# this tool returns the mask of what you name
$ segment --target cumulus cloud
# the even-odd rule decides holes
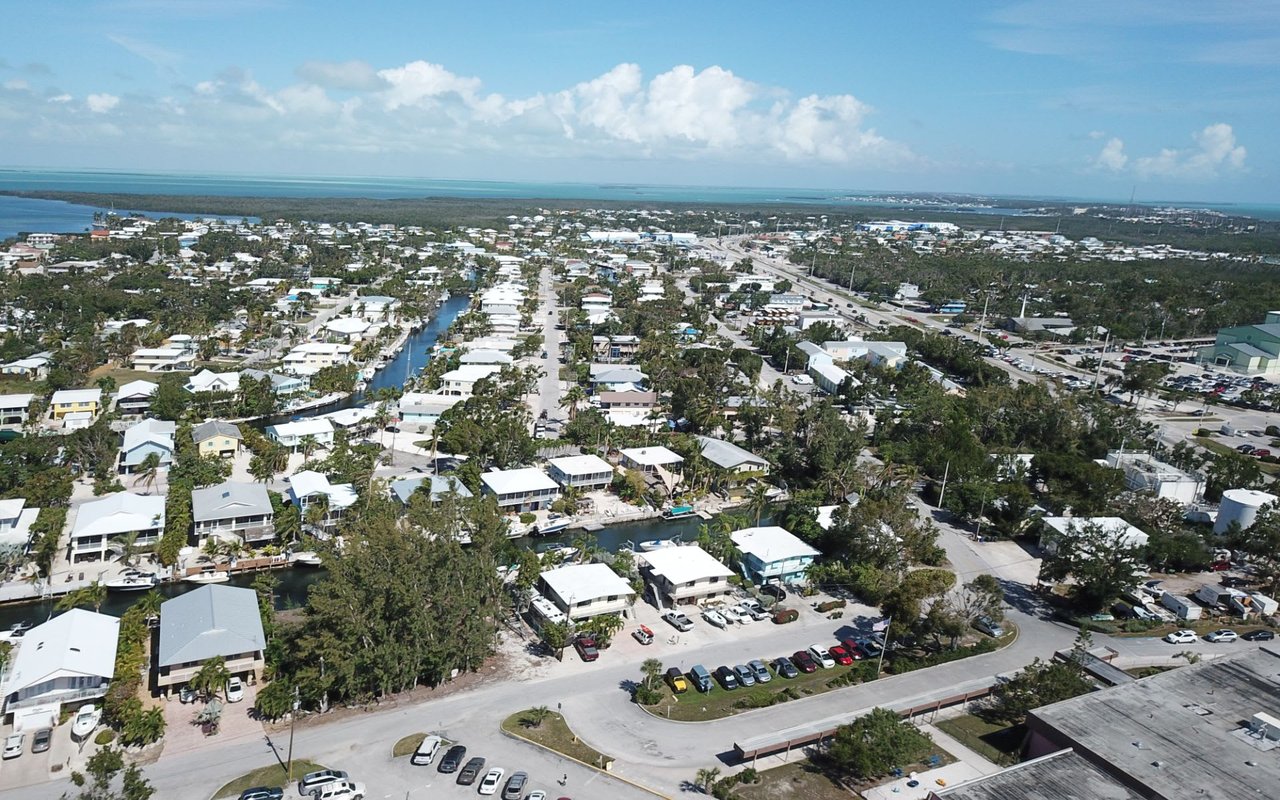
[[[94,113],[104,114],[109,112],[118,106],[120,98],[114,95],[105,93],[88,95],[86,99],[86,104],[89,110]]]
[[[458,76],[440,65],[418,60],[400,67],[380,70],[377,74],[388,86],[382,93],[386,108],[391,111],[406,106],[420,105],[444,95],[456,95],[464,99],[471,99],[482,84],[479,79]]]
[[[1245,147],[1237,143],[1232,127],[1225,123],[1215,123],[1192,135],[1195,147],[1180,149],[1164,148],[1156,156],[1138,158],[1134,167],[1141,176],[1152,177],[1204,179],[1216,177],[1222,171],[1238,171],[1244,169],[1247,152]]]
[[[1107,170],[1118,172],[1125,168],[1129,160],[1124,151],[1124,142],[1120,138],[1114,137],[1108,140],[1094,161],[1095,166]]]
[[[384,88],[386,83],[373,67],[364,61],[352,60],[344,62],[312,61],[307,62],[298,67],[296,73],[300,79],[317,86],[350,91],[371,91]]]

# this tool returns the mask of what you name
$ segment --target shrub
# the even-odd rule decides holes
[[[891,674],[900,674],[962,659],[970,656],[992,652],[997,648],[996,639],[984,638],[972,646],[940,651],[926,654],[920,657],[903,656],[888,656],[885,671]]]
[[[1280,426],[1274,425],[1269,425],[1265,428],[1264,432],[1267,436],[1274,437],[1280,437]]]
[[[662,701],[663,697],[663,693],[659,690],[647,687],[643,685],[639,685],[634,691],[633,698],[635,702],[641,705],[655,705]]]
[[[1200,437],[1212,437],[1214,434],[1214,432],[1206,428],[1200,428],[1195,431],[1195,436]]]
[[[772,620],[775,624],[784,624],[796,621],[799,615],[797,610],[793,609],[779,609],[773,613]]]
[[[531,512],[522,512],[519,518],[521,523],[525,525],[530,525],[534,523],[537,518],[535,514]]]
[[[847,604],[844,599],[821,602],[816,606],[816,610],[820,613],[827,613],[837,609],[843,609]]]
[[[115,732],[110,729],[103,729],[95,736],[94,741],[95,745],[104,746],[112,742],[115,737]]]

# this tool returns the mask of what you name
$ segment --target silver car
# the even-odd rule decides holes
[[[759,659],[755,659],[750,661],[747,666],[753,671],[756,682],[762,684],[771,681],[772,676],[768,669],[763,661]]]

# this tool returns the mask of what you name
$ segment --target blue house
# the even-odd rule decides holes
[[[808,567],[820,553],[782,527],[776,526],[744,528],[731,534],[731,539],[742,555],[743,564],[751,581],[757,584],[770,582],[792,584],[801,582],[805,579]]]
[[[950,301],[943,304],[938,308],[937,313],[945,315],[953,315],[966,313],[967,308],[967,304],[959,301]]]
[[[142,466],[148,455],[155,454],[158,459],[158,466],[168,468],[174,460],[176,423],[154,419],[146,419],[125,430],[119,460],[119,471],[123,473],[132,473]]]

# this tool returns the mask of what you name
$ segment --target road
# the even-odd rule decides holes
[[[537,385],[535,391],[528,399],[531,411],[536,419],[545,412],[546,418],[553,419],[560,417],[561,382],[559,378],[559,356],[564,333],[556,327],[559,311],[553,276],[549,267],[544,267],[539,278],[539,304],[535,316],[536,323],[542,327],[544,340],[542,352],[546,353],[546,359],[541,357],[541,353],[535,354],[534,361],[544,372]]]

